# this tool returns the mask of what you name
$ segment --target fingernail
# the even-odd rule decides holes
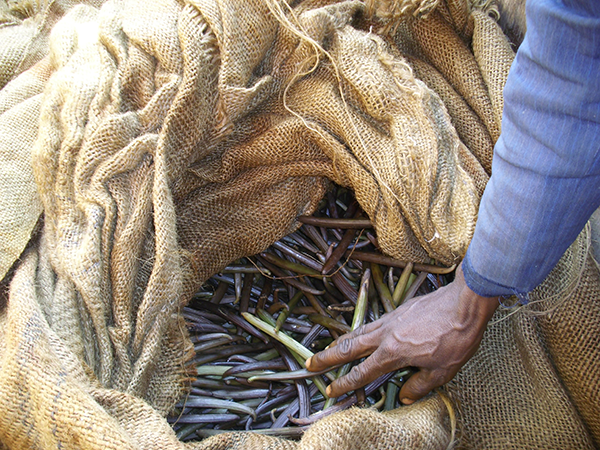
[[[404,398],[400,400],[402,401],[401,402],[405,405],[410,405],[414,403],[414,400],[413,400],[409,398]]]
[[[307,368],[311,365],[312,361],[312,357],[310,357],[306,360],[305,364],[305,368],[306,366]]]
[[[331,387],[329,386],[327,386],[326,391],[327,396],[330,397],[331,397]]]

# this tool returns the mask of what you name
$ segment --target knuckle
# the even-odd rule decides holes
[[[345,357],[350,356],[354,348],[354,344],[352,339],[342,339],[334,348],[335,350],[340,357]]]
[[[427,377],[417,377],[414,381],[410,386],[412,392],[420,397],[427,395],[433,388],[428,382]]]
[[[416,376],[411,385],[411,391],[421,397],[425,396],[434,389],[438,387],[443,385],[447,381],[447,377],[443,371],[433,371],[424,373],[420,376]]]
[[[364,373],[363,366],[361,365],[357,365],[353,366],[348,375],[351,380],[355,382],[358,382],[364,378]]]
[[[366,325],[359,326],[356,330],[352,331],[352,336],[354,337],[358,337],[363,335],[366,334],[368,329]]]
[[[364,377],[363,371],[359,365],[352,368],[347,375],[338,380],[339,381],[339,385],[343,387],[345,391],[349,391],[357,388],[363,385],[362,381]]]
[[[387,343],[383,343],[378,349],[378,353],[381,355],[380,358],[383,361],[396,361],[400,362],[400,358],[396,349],[392,346]]]
[[[431,389],[439,387],[448,382],[450,378],[448,376],[445,371],[436,371],[431,374],[430,380],[430,384],[433,388]]]

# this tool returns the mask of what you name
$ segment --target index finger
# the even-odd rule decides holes
[[[327,395],[330,397],[338,397],[348,392],[364,386],[373,381],[383,374],[390,372],[395,369],[384,362],[379,352],[375,351],[374,353],[359,364],[352,367],[349,373],[332,382],[327,388]]]
[[[344,340],[357,338],[358,336],[363,335],[374,332],[381,327],[383,323],[381,319],[374,322],[366,324],[361,326],[355,330],[346,333],[342,335],[337,339],[332,342],[327,348],[333,347],[337,345]]]
[[[331,367],[338,366],[350,362],[368,355],[372,353],[377,349],[378,343],[376,337],[370,334],[360,334],[354,337],[349,336],[341,338],[332,346],[314,355],[306,361],[306,368],[311,371],[318,371],[325,370]]]

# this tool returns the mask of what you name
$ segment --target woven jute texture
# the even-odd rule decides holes
[[[589,230],[585,229],[569,249],[549,276],[530,296],[530,303],[525,307],[501,308],[492,319],[478,352],[463,368],[448,387],[459,406],[459,423],[464,425],[462,439],[465,448],[518,448],[522,449],[551,448],[595,448],[600,442],[598,419],[600,412],[598,396],[600,365],[600,336],[599,332],[600,282],[597,265],[591,256]]]
[[[0,245],[0,278],[4,277],[13,263],[20,255],[30,239],[35,225],[42,211],[42,207],[37,191],[31,167],[31,150],[37,134],[39,112],[44,84],[49,74],[46,65],[41,63],[14,80],[0,91],[0,180],[4,180],[0,185]]]
[[[354,409],[315,423],[298,443],[266,436],[228,433],[193,444],[180,443],[164,418],[186,391],[193,349],[179,311],[205,279],[239,257],[257,253],[298,227],[297,216],[313,212],[332,181],[351,189],[375,226],[380,247],[389,255],[416,262],[456,263],[464,254],[474,229],[479,200],[489,175],[492,146],[499,133],[500,93],[512,56],[496,23],[462,1],[343,1],[311,0],[287,3],[270,0],[129,0],[79,3],[58,1],[0,3],[0,38],[0,234],[2,278],[9,268],[10,292],[0,309],[0,443],[15,449],[238,448],[406,448],[441,449],[453,444],[453,408],[437,394],[412,406],[386,414]],[[555,422],[514,417],[521,397],[479,397],[493,365],[506,352],[503,339],[488,339],[489,353],[482,351],[458,378],[461,446],[514,448],[504,429],[495,428],[493,445],[479,437],[505,416],[520,424],[523,448],[556,448],[556,440],[538,431],[562,427],[563,448],[576,448],[597,430],[597,372],[593,358],[587,362],[588,378],[579,377],[578,366],[559,356],[597,349],[597,313],[568,349],[561,338],[580,326],[573,316],[588,307],[584,303],[536,320],[536,332],[528,345],[540,351],[541,374],[555,374],[544,388],[562,392],[566,420]],[[526,353],[511,354],[516,363],[502,368],[516,378],[527,378]],[[594,273],[577,271],[579,285],[599,290]],[[544,415],[534,395],[526,405]],[[521,323],[503,321],[507,334]],[[485,408],[489,416],[463,413]],[[567,295],[559,308],[573,303]]]
[[[20,2],[0,2],[0,181],[0,235],[2,239],[0,246],[0,277],[4,277],[7,271],[25,248],[42,210],[41,204],[37,196],[31,168],[31,149],[37,133],[41,94],[53,68],[48,61],[40,61],[49,53],[49,36],[52,28],[75,3],[69,0],[47,2],[26,1]],[[87,4],[99,6],[103,1],[89,0]]]
[[[383,413],[367,409],[354,408],[325,418],[317,422],[306,431],[300,441],[296,442],[265,436],[240,433],[228,433],[209,438],[194,448],[198,450],[259,449],[293,450],[362,449],[366,448],[381,449],[406,448],[423,450],[428,449],[446,449],[451,438],[447,409],[439,396],[433,396],[414,406]]]

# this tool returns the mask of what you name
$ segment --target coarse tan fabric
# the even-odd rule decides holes
[[[193,449],[197,450],[263,449],[292,450],[362,449],[366,448],[381,449],[401,448],[422,450],[429,449],[446,449],[451,439],[451,423],[445,402],[438,394],[428,398],[417,405],[382,413],[369,409],[352,408],[321,419],[309,428],[298,442],[256,434],[240,433],[226,433],[209,438]]]
[[[594,449],[600,443],[598,421],[600,406],[598,399],[600,360],[599,314],[600,282],[598,268],[590,253],[590,231],[588,226],[569,249],[545,281],[532,293],[529,305],[499,309],[490,323],[479,350],[447,387],[459,408],[458,423],[464,425],[461,431],[464,448],[506,448],[537,449],[543,441],[543,448],[565,448]],[[534,438],[533,429],[539,434]],[[504,404],[511,407],[497,407]]]
[[[520,337],[514,329],[527,319],[536,323],[521,351],[509,353],[503,339],[489,339],[450,389],[455,406],[437,393],[414,405],[388,413],[354,409],[328,417],[310,427],[299,442],[252,434],[228,433],[193,443],[180,442],[164,418],[185,392],[194,369],[188,364],[194,354],[180,311],[204,280],[237,258],[259,252],[298,227],[297,216],[313,213],[332,181],[352,190],[374,225],[383,252],[406,261],[454,264],[463,257],[473,232],[479,200],[488,178],[492,146],[498,135],[501,88],[512,57],[507,47],[487,49],[504,38],[495,22],[462,1],[360,1],[186,0],[109,0],[105,2],[1,2],[0,77],[0,184],[2,257],[0,263],[11,289],[0,310],[0,449],[106,449],[371,448],[444,449],[454,445],[479,448],[515,448],[507,436],[506,418],[519,422],[520,448],[586,448],[597,437],[597,314],[585,319],[585,330],[577,334],[571,325],[587,304],[572,304],[582,297],[565,295],[555,314],[529,317],[520,311],[501,322],[514,341]],[[497,359],[511,362],[502,369],[518,379],[540,368],[565,415],[544,417],[536,396],[520,397],[508,387],[500,400],[480,385],[503,377],[488,372]],[[592,294],[600,288],[594,265],[576,278]],[[564,355],[586,351],[587,379]],[[523,418],[514,416],[523,397],[537,413]],[[563,346],[562,336],[573,332],[572,348]],[[561,427],[560,436],[539,432]],[[539,359],[531,360],[527,352],[539,352]],[[567,258],[565,268],[581,261]],[[42,229],[30,239],[39,220]],[[560,289],[568,279],[557,278]]]
[[[31,158],[31,149],[37,136],[39,112],[44,84],[49,75],[47,64],[40,62],[37,66],[29,70],[0,90],[0,181],[0,233],[0,279],[4,276],[23,251],[29,240],[40,215],[42,208],[32,171]]]

